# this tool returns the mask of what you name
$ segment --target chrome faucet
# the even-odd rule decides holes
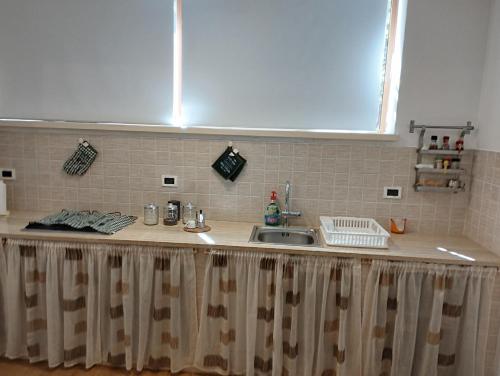
[[[284,211],[282,212],[283,224],[284,227],[288,227],[288,218],[291,217],[299,217],[303,214],[299,211],[291,211],[289,207],[290,205],[290,197],[291,185],[289,181],[286,181],[285,188],[285,200]]]

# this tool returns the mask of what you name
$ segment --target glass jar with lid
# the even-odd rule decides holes
[[[196,207],[190,202],[189,202],[184,206],[183,213],[183,222],[186,226],[188,228],[196,228]]]
[[[144,224],[149,225],[157,225],[159,220],[159,212],[158,207],[155,203],[144,204]]]
[[[178,209],[177,206],[172,203],[168,203],[163,209],[163,221],[164,225],[173,226],[177,224],[178,213]]]

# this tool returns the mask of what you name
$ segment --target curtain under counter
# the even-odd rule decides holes
[[[196,367],[204,370],[223,374],[312,375],[339,375],[353,376],[361,374],[361,264],[358,260],[318,257],[303,257],[258,253],[214,251],[207,257],[200,318],[200,329],[197,346]]]
[[[49,366],[81,364],[89,367],[95,364],[109,364],[126,368],[179,370],[194,366],[201,369],[222,374],[301,375],[403,375],[476,375],[493,375],[494,346],[486,347],[486,340],[496,342],[500,289],[496,268],[442,265],[374,260],[362,264],[355,259],[318,256],[297,256],[238,251],[211,251],[208,255],[188,249],[105,245],[21,240],[8,240],[0,243],[0,313],[0,354],[12,358],[28,358],[31,362],[48,360]]]
[[[118,246],[38,241],[6,240],[3,253],[6,267],[3,290],[5,294],[5,331],[3,352],[7,358],[27,358],[31,362],[46,360],[49,366],[84,364],[87,368],[97,364],[107,364],[140,370],[144,368],[178,371],[192,365],[197,332],[196,281],[193,250],[149,247]],[[3,265],[0,257],[0,270]]]
[[[363,375],[370,376],[386,375],[390,376],[429,376],[442,375],[457,376],[484,375],[486,367],[486,349],[493,290],[495,282],[496,268],[439,265],[405,262],[395,262],[374,260],[371,264],[366,283],[363,313]]]

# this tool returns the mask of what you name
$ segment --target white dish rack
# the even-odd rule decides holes
[[[356,247],[371,248],[388,248],[388,241],[390,234],[373,219],[369,218],[343,217],[331,217],[321,216],[320,219],[321,224],[320,229],[326,244],[334,246]]]

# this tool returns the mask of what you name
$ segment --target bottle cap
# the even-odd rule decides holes
[[[277,199],[277,193],[276,191],[272,191],[271,194],[271,200],[274,201]]]

